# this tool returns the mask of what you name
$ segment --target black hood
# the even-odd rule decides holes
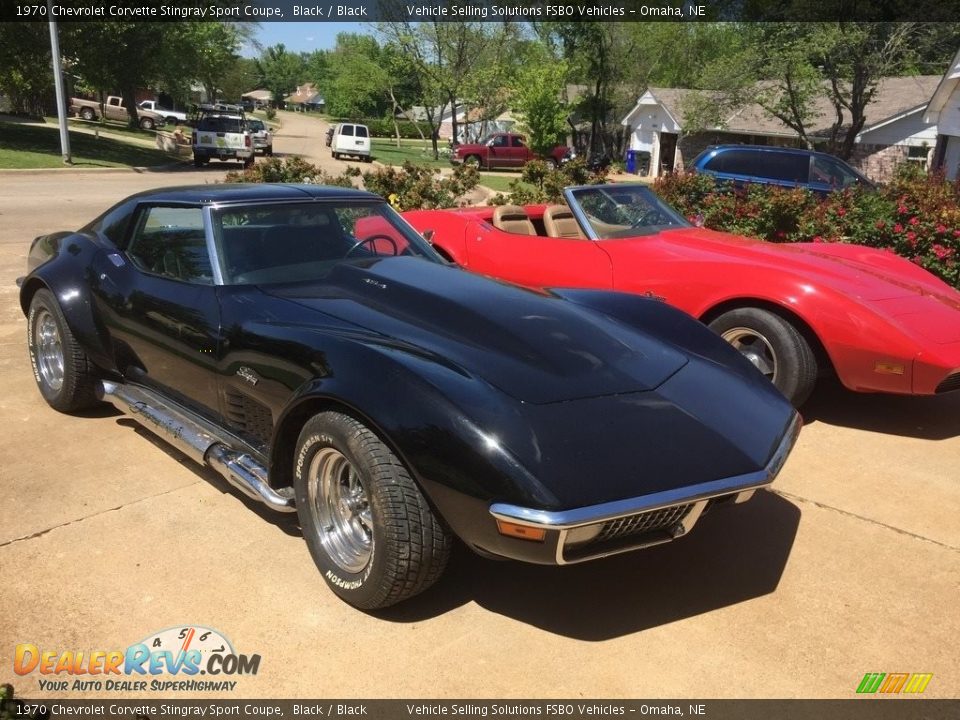
[[[414,258],[388,258],[336,265],[323,281],[293,286],[262,288],[266,292],[350,323],[378,335],[415,345],[422,350],[444,357],[519,400],[539,404],[655,389],[687,363],[685,354],[640,331],[587,308],[553,297],[477,276],[452,267]]]

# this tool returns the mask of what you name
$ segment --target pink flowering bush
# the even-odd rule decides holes
[[[875,190],[849,188],[822,198],[805,190],[756,185],[733,189],[728,186],[720,187],[708,175],[676,174],[658,178],[654,187],[658,194],[692,221],[701,220],[706,227],[776,242],[844,242],[862,244],[896,253],[927,269],[955,287],[960,287],[960,182],[946,181],[942,175],[926,175],[907,165],[892,182]]]

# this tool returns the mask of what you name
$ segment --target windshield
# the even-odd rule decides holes
[[[589,224],[598,239],[611,239],[649,234],[690,225],[682,216],[661,200],[644,185],[616,185],[612,184],[576,188],[566,191],[572,208],[582,210],[582,216]]]
[[[265,127],[263,122],[259,120],[248,120],[248,125],[249,129],[254,132],[259,132],[264,131]]]
[[[436,262],[444,262],[433,249],[383,201],[340,201],[229,206],[214,211],[214,237],[222,263],[225,284],[259,284],[297,282],[323,278],[338,264],[360,262],[373,257],[413,256]]]

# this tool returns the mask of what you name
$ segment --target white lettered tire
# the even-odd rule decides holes
[[[337,412],[321,412],[308,421],[299,435],[294,458],[294,487],[301,528],[312,557],[334,593],[356,608],[371,610],[386,607],[416,595],[432,585],[442,574],[449,556],[451,539],[402,463],[380,438],[356,418]]]

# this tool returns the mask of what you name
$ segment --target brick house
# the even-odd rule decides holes
[[[755,104],[748,104],[734,112],[720,127],[688,133],[683,132],[686,110],[699,91],[675,88],[649,88],[620,123],[630,132],[627,148],[651,153],[651,174],[655,176],[661,172],[681,168],[707,146],[718,144],[746,144],[800,146],[799,140],[795,132]],[[931,95],[940,80],[940,76],[884,77],[866,111],[866,124],[858,135],[850,163],[872,179],[880,181],[889,178],[894,168],[901,162],[918,162],[926,166],[930,159],[937,135],[936,125],[925,120],[924,113]],[[818,118],[812,124],[810,137],[827,138],[835,111],[824,96],[817,104]]]

